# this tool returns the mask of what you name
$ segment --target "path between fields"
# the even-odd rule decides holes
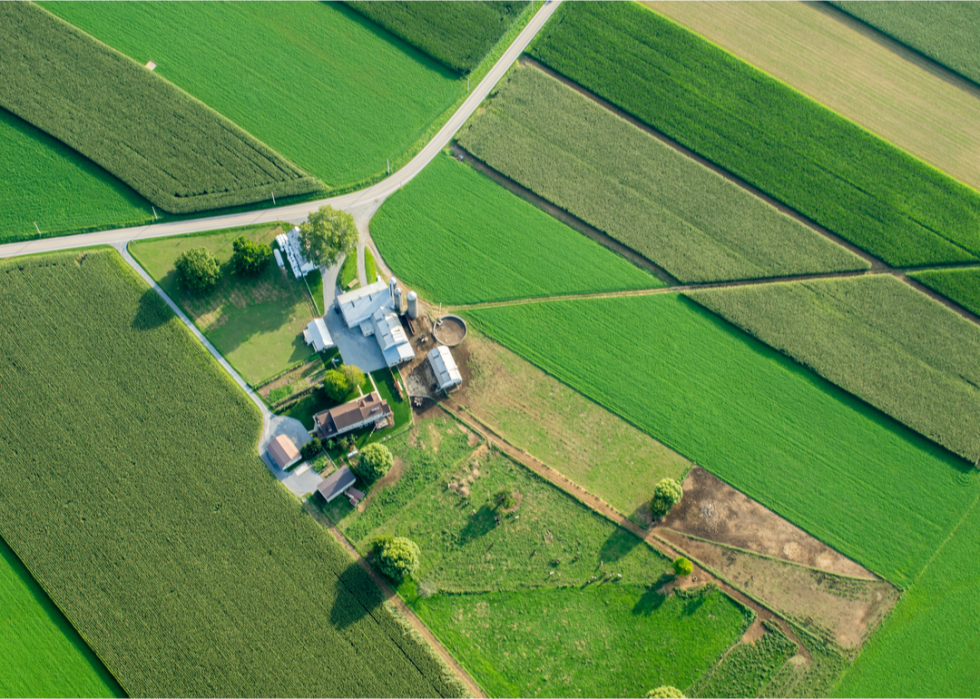
[[[475,432],[500,451],[546,480],[597,514],[627,530],[673,561],[677,555],[683,555],[697,564],[697,560],[681,549],[658,535],[659,527],[644,529],[600,498],[579,486],[557,471],[511,443],[481,421],[477,422],[466,410],[468,417],[462,414],[463,410],[449,399],[437,403],[440,408]],[[809,653],[799,641],[789,624],[775,611],[762,604],[699,565],[695,565],[694,570],[688,580],[698,584],[715,583],[721,591],[742,605],[753,610],[757,616],[747,633],[764,620],[776,621],[787,636],[797,644],[799,654],[809,659]]]

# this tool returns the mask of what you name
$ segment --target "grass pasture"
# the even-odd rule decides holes
[[[700,678],[698,683],[693,688],[692,695],[698,697],[760,697],[789,658],[797,654],[797,645],[778,629],[768,627],[762,637],[752,642],[738,643],[717,666]],[[780,696],[766,693],[765,696]]]
[[[972,463],[980,456],[980,328],[889,274],[862,277],[748,286],[690,292],[686,295],[726,320],[932,440]]]
[[[254,451],[261,425],[257,411],[163,303],[112,251],[90,249],[0,262],[0,294],[7,302],[2,309],[4,399],[0,405],[0,528],[4,537],[113,672],[132,696],[434,696],[458,693],[428,649],[403,631],[371,579],[271,476]],[[323,672],[323,662],[358,669],[356,673]],[[48,327],[61,327],[63,342],[50,342]],[[312,662],[304,649],[314,649],[321,662]]]
[[[524,66],[511,72],[488,107],[460,136],[460,144],[479,159],[559,207],[590,224],[649,259],[685,283],[778,276],[868,268],[867,263],[729,181],[537,69]]]
[[[555,219],[470,167],[446,155],[440,155],[402,190],[389,197],[371,221],[371,233],[391,270],[408,284],[433,301],[456,304],[577,293],[662,287],[662,281]]]
[[[909,276],[927,287],[951,300],[975,314],[980,315],[980,268],[933,270],[911,273]]]
[[[349,7],[373,21],[451,70],[464,74],[475,68],[513,23],[527,5],[528,1],[495,1],[462,3],[436,0],[431,2],[346,2]]]
[[[469,311],[465,315],[482,331],[768,507],[822,541],[893,582],[905,586],[915,578],[979,492],[978,474],[972,467],[682,297],[667,295],[518,305]]]
[[[0,180],[5,184],[0,189],[0,244],[21,240],[80,232],[106,226],[140,225],[154,221],[150,204],[122,182],[60,142],[0,107],[0,142],[4,143],[0,155]],[[40,230],[40,237],[34,225],[36,221]]]
[[[873,0],[868,2],[835,1],[831,4],[918,52],[927,56],[980,85],[980,6],[970,2],[908,3],[898,4]]]
[[[0,697],[124,697],[124,693],[115,680],[5,542],[0,538],[0,630]]]
[[[971,260],[980,252],[980,193],[959,183],[663,17],[634,3],[572,3],[559,7],[554,18],[534,42],[529,52],[537,59],[830,230],[896,267]]]
[[[238,277],[230,267],[233,240],[241,235],[272,245],[276,235],[283,232],[282,226],[267,224],[191,235],[136,241],[130,247],[131,253],[158,284],[173,299],[246,381],[253,385],[312,355],[314,350],[303,341],[302,331],[314,316],[313,304],[306,285],[289,274],[284,276],[273,260],[259,277],[253,279]],[[207,295],[197,296],[178,286],[174,262],[184,251],[203,246],[215,254],[221,266],[222,275],[217,287]],[[307,276],[314,299],[322,306],[322,288],[319,273],[314,272]],[[315,315],[322,315],[324,309],[317,307]]]
[[[213,108],[332,187],[342,187],[386,171],[386,158],[395,166],[395,158],[414,145],[466,90],[466,84],[447,70],[339,3],[141,3],[109,5],[98,2],[51,2],[44,7],[142,64],[151,59],[159,65],[155,72]]]
[[[5,41],[0,44],[0,59],[7,75],[0,83],[0,105],[79,152],[133,188],[152,203],[169,213],[191,213],[267,200],[271,191],[279,190],[281,197],[311,193],[323,187],[316,179],[229,121],[155,74],[34,4],[17,3],[0,6],[0,20],[5,26]]]
[[[803,3],[646,2],[647,7],[680,23],[747,62],[924,161],[976,189],[980,189],[980,168],[976,162],[980,147],[980,109],[976,108],[980,89],[966,90],[892,50],[871,34],[872,30],[853,21],[841,21],[840,14],[825,6]],[[898,5],[884,3],[898,11],[893,14],[913,15],[922,8],[943,7],[948,14],[975,15],[974,32],[980,32],[980,8],[956,11],[954,6],[968,7],[968,3],[921,3]],[[949,34],[958,30],[957,21],[948,21],[941,25],[943,44],[949,44]],[[860,15],[872,3],[861,2],[853,12]],[[973,34],[974,52],[980,52],[980,43]]]

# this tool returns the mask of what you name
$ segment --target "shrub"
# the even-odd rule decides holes
[[[347,395],[351,388],[344,374],[337,370],[332,369],[325,372],[324,377],[323,389],[328,397],[334,401],[342,401]]]
[[[302,446],[300,450],[301,454],[304,459],[311,459],[322,451],[322,444],[319,438],[314,437],[314,438]]]
[[[393,456],[387,447],[381,444],[373,443],[364,447],[359,460],[354,469],[357,475],[366,481],[373,481],[384,476],[390,469],[393,463]]]
[[[648,699],[684,699],[685,695],[675,687],[667,685],[663,685],[650,691],[646,695]]]
[[[327,449],[332,450],[333,450],[337,447],[337,443],[332,439],[331,439],[326,442]]]
[[[691,561],[684,557],[679,557],[673,561],[673,566],[676,576],[683,577],[689,575],[693,572],[693,565]]]
[[[502,488],[494,495],[494,500],[498,508],[502,510],[509,510],[515,506],[516,500],[512,489],[508,488]]]
[[[341,365],[340,371],[344,376],[348,382],[349,390],[353,390],[364,382],[365,375],[356,365]]]
[[[375,551],[377,564],[382,573],[393,580],[398,581],[411,576],[417,571],[420,565],[420,549],[412,540],[402,537],[393,537],[387,536],[376,539]]]
[[[197,247],[182,253],[175,262],[175,266],[177,273],[178,283],[185,288],[197,294],[207,293],[214,288],[220,277],[220,270],[217,260],[213,254],[204,247]]]
[[[248,239],[243,236],[240,236],[232,242],[234,253],[232,259],[233,268],[240,274],[254,276],[262,272],[271,259],[272,253],[271,249],[268,245]]]
[[[665,478],[658,482],[654,490],[654,495],[651,502],[651,511],[654,517],[659,519],[665,517],[671,510],[683,498],[683,490],[681,485],[675,480],[669,478]]]

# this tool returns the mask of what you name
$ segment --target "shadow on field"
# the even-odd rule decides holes
[[[617,561],[638,546],[643,544],[642,540],[630,532],[620,527],[616,527],[613,532],[600,549],[599,556],[600,560],[604,563],[608,563]]]
[[[471,541],[483,536],[496,527],[495,514],[495,510],[485,503],[476,513],[470,517],[465,527],[460,531],[459,538],[459,545],[464,546]]]
[[[172,317],[173,313],[160,296],[152,289],[147,289],[140,297],[137,311],[130,327],[139,330],[152,330],[164,324]]]
[[[352,563],[337,577],[336,588],[336,596],[330,612],[330,622],[339,629],[345,628],[359,621],[370,614],[383,604],[384,596],[381,590],[368,573],[358,563]]]
[[[658,610],[666,600],[667,596],[658,591],[661,587],[663,583],[663,577],[661,579],[649,586],[634,606],[632,610],[632,615],[643,616],[649,616]]]

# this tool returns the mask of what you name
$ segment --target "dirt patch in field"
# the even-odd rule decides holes
[[[682,500],[662,523],[663,527],[712,541],[797,563],[833,573],[871,580],[879,580],[874,574],[816,539],[773,512],[725,483],[700,467],[693,467],[683,483],[684,495]]]
[[[865,580],[839,576],[792,563],[744,552],[694,539],[674,532],[662,531],[662,536],[700,562],[717,571],[735,585],[770,606],[818,636],[834,642],[847,649],[858,649],[899,599],[899,591],[883,580]]]

